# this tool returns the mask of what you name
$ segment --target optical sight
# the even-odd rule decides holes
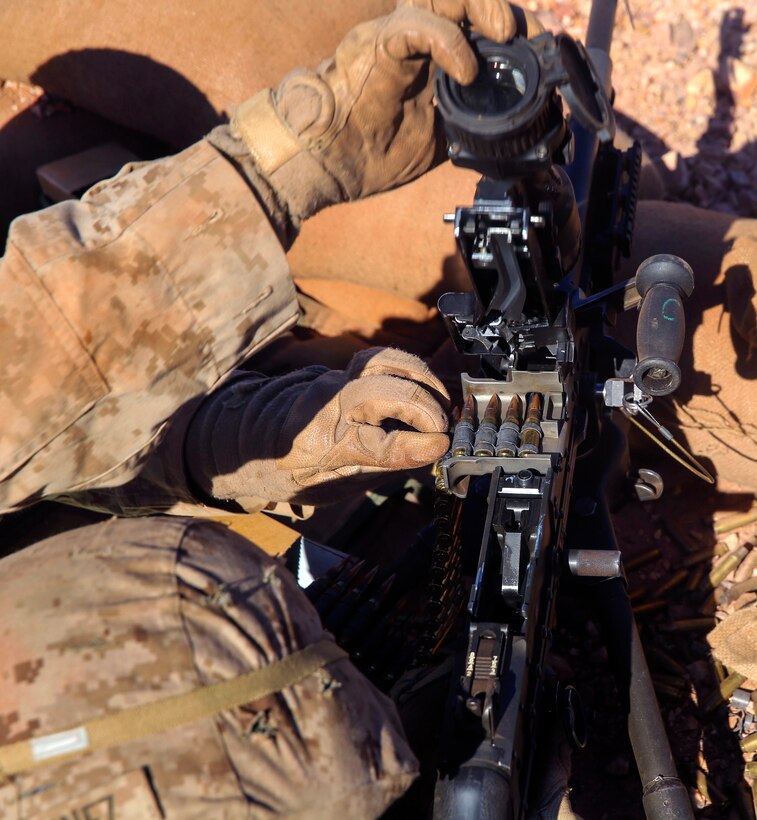
[[[599,135],[601,141],[611,141],[614,130],[612,111],[584,48],[565,33],[555,36],[546,32],[530,41],[520,36],[507,43],[497,43],[477,34],[472,35],[471,44],[478,58],[479,70],[474,82],[465,87],[439,69],[436,76],[436,95],[449,145],[449,156],[455,164],[477,170],[489,177],[502,179],[517,178],[545,169],[552,163],[568,164],[572,157],[572,134],[566,122],[558,89],[570,107],[571,114],[582,126]]]

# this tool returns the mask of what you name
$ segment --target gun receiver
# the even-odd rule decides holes
[[[645,792],[648,818],[692,817],[687,792],[677,778],[632,620],[606,500],[606,476],[616,465],[608,445],[619,432],[598,397],[596,383],[616,379],[623,401],[644,407],[649,397],[638,386],[674,373],[682,327],[678,324],[661,357],[646,349],[634,388],[628,366],[620,373],[615,366],[617,347],[604,337],[605,318],[611,309],[611,269],[620,252],[628,253],[639,173],[639,146],[624,154],[612,148],[613,116],[604,88],[583,48],[565,35],[542,34],[530,42],[518,39],[510,46],[472,38],[481,60],[479,77],[467,91],[442,74],[437,77],[437,94],[454,162],[484,172],[471,207],[458,207],[450,220],[470,278],[470,291],[442,295],[438,306],[459,351],[476,358],[476,375],[461,374],[465,403],[449,452],[437,465],[438,529],[429,594],[431,618],[424,642],[424,655],[434,654],[464,611],[467,626],[459,638],[460,674],[447,719],[434,817],[522,819],[526,812],[542,703],[547,693],[544,664],[554,622],[556,596],[564,575],[589,576],[598,598],[610,600],[627,632],[616,652],[632,660],[616,676],[628,699],[629,728]],[[669,265],[661,281],[640,279],[646,292],[662,287],[676,310],[688,286]],[[467,508],[478,523],[478,555],[469,592],[461,582],[462,567],[477,547],[459,526]],[[559,698],[566,725],[579,743],[576,694]],[[593,146],[579,145],[577,153],[584,161],[573,166],[573,130],[590,137]],[[640,726],[639,714],[654,709],[659,738]],[[593,506],[576,525],[574,497]],[[557,89],[570,103],[572,120],[565,121]],[[577,205],[574,190],[591,191],[591,202]],[[663,309],[649,302],[645,316]],[[577,465],[579,447],[589,459]],[[598,139],[600,160],[592,164]]]

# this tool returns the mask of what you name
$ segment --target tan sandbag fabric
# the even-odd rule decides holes
[[[735,671],[753,680],[757,678],[757,608],[751,607],[734,612],[706,636],[714,656],[731,671]]]
[[[213,684],[271,664],[324,637],[315,612],[280,565],[225,527],[207,522],[161,518],[113,521],[56,536],[0,561],[0,745],[44,735],[106,715]],[[238,708],[68,762],[55,763],[0,781],[0,817],[70,817],[87,805],[113,810],[118,818],[295,817],[376,817],[412,781],[416,768],[391,702],[379,693],[345,660],[338,660],[283,691]]]
[[[313,65],[332,54],[344,34],[357,23],[390,12],[396,0],[353,0],[343,3],[290,0],[285,4],[239,0],[226,0],[222,5],[194,0],[162,0],[158,3],[127,0],[62,4],[57,0],[4,0],[0,5],[0,31],[5,32],[0,50],[0,78],[30,80],[112,121],[160,137],[181,148],[202,136],[219,121],[219,115],[263,88],[275,86],[288,71],[300,65]]]

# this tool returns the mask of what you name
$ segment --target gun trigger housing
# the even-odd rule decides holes
[[[475,716],[480,718],[487,738],[493,739],[497,724],[498,699],[500,688],[500,675],[507,637],[507,625],[492,623],[471,624],[470,629],[465,674],[462,681],[466,707]]]

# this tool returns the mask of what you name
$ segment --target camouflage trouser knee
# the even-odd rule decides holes
[[[393,705],[344,658],[328,662],[275,693],[213,715],[73,757],[44,756],[56,747],[49,735],[66,731],[65,738],[78,742],[75,727],[92,727],[102,716],[139,711],[137,707],[206,688],[256,670],[286,665],[288,659],[325,638],[317,615],[282,565],[221,525],[198,520],[159,518],[111,521],[56,536],[0,561],[0,817],[54,818],[87,816],[208,818],[376,816],[411,783],[417,764],[406,742]],[[9,774],[7,749],[28,746],[37,766]]]

